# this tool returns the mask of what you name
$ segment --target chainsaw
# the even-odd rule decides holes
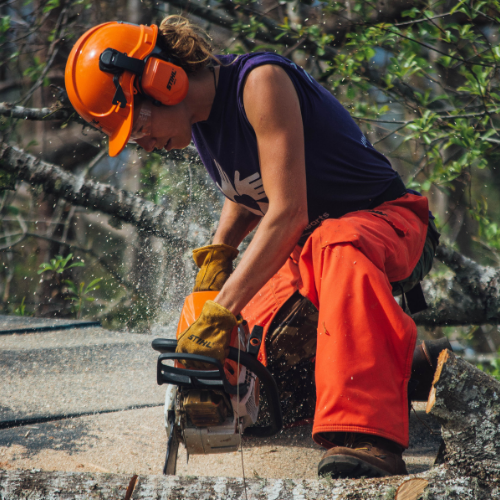
[[[228,357],[223,364],[214,358],[195,354],[175,353],[177,341],[172,339],[155,339],[151,346],[160,353],[157,363],[157,381],[159,385],[167,384],[164,415],[167,434],[167,449],[163,474],[175,475],[179,445],[183,442],[188,455],[221,453],[237,451],[241,444],[242,436],[269,437],[278,433],[283,426],[278,388],[272,375],[263,364],[256,358],[262,342],[263,327],[256,325],[250,334],[247,323],[243,321],[232,330]],[[198,318],[206,300],[214,299],[218,292],[194,292],[186,298],[177,330],[177,336]],[[259,409],[260,386],[266,398],[269,414],[269,426],[256,426]],[[188,369],[181,364],[183,360],[201,362],[214,368],[206,370]]]

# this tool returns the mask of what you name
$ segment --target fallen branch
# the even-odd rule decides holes
[[[297,499],[308,500],[342,498],[357,500],[371,500],[379,498],[416,499],[417,496],[410,497],[399,495],[402,490],[413,481],[420,483],[424,480],[429,484],[423,488],[425,497],[435,500],[448,500],[453,497],[468,500],[483,498],[494,498],[496,490],[488,484],[478,485],[476,478],[462,476],[442,466],[428,472],[414,476],[395,476],[387,478],[366,480],[308,480],[251,478],[246,480],[246,495],[242,478],[177,476],[138,476],[133,493],[133,498],[137,500],[149,500],[153,498],[187,499],[241,500],[247,499],[276,500],[288,500]],[[119,474],[58,472],[45,472],[36,470],[0,470],[0,498],[12,500],[30,498],[41,500],[56,498],[70,498],[80,500],[95,498],[106,500],[124,498],[131,481],[131,475]]]
[[[84,122],[76,113],[75,109],[64,108],[56,109],[47,107],[43,108],[29,108],[21,106],[15,106],[5,102],[0,103],[0,115],[3,116],[21,119],[46,121],[53,120],[67,120],[71,118],[75,118],[75,121]]]
[[[36,186],[41,186],[46,193],[65,200],[75,205],[96,210],[114,217],[126,223],[130,223],[150,234],[164,239],[171,244],[182,246],[186,245],[186,227],[177,223],[173,212],[126,191],[115,188],[109,185],[89,180],[84,180],[54,165],[40,160],[16,147],[11,147],[4,144],[0,146],[0,168],[9,173],[15,173],[18,180],[22,180]]]
[[[445,245],[439,245],[435,256],[456,274],[452,277],[442,277],[423,280],[423,287],[430,309],[417,314],[414,318],[417,324],[425,326],[479,324],[500,324],[500,270],[493,267],[482,266]]]

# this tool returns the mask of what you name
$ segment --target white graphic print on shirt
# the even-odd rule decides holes
[[[236,203],[244,205],[251,212],[262,216],[267,212],[268,206],[268,200],[266,196],[260,174],[261,173],[257,172],[243,179],[240,179],[240,172],[235,170],[234,177],[234,182],[231,182],[227,174],[218,163],[215,159],[214,162],[220,175],[221,181],[220,185],[217,183],[218,188],[222,191],[227,198]]]

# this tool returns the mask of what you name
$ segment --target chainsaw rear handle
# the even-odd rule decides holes
[[[155,339],[152,343],[153,348],[162,353],[158,358],[157,371],[157,380],[159,385],[166,383],[188,388],[219,389],[224,389],[227,393],[235,395],[239,391],[240,396],[244,396],[248,390],[248,384],[240,384],[239,390],[228,382],[222,364],[214,358],[195,354],[181,353],[174,353],[178,341],[169,339]],[[229,346],[228,359],[238,363],[238,354],[240,363],[259,378],[266,396],[269,410],[271,425],[263,427],[247,427],[242,435],[252,437],[270,437],[276,434],[282,429],[283,425],[279,393],[275,380],[265,366],[256,359],[255,355],[244,352]],[[214,365],[215,370],[195,370],[183,368],[177,368],[162,364],[167,360],[189,360]]]

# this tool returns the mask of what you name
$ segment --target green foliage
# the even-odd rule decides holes
[[[0,192],[7,190],[15,190],[16,180],[16,176],[14,173],[10,173],[0,169]]]
[[[14,315],[19,316],[23,316],[23,317],[28,315],[26,311],[25,298],[27,297],[23,297],[21,304],[14,310]]]
[[[72,310],[76,314],[77,318],[81,318],[83,306],[85,302],[92,302],[96,299],[89,294],[100,288],[99,282],[104,278],[100,277],[93,280],[87,285],[82,281],[78,285],[73,281],[69,279],[63,279],[61,282],[65,284],[70,295],[64,299],[73,302]],[[55,278],[72,268],[85,266],[84,261],[69,263],[73,257],[72,252],[65,257],[59,255],[47,262],[40,264],[39,275],[48,272],[52,272]]]
[[[42,12],[45,14],[56,8],[58,8],[60,5],[60,0],[48,0],[44,7],[43,6]]]
[[[500,381],[500,357],[497,357],[491,361],[487,364],[480,364],[479,363],[478,368],[492,376],[496,379]]]
[[[45,61],[42,61],[38,56],[34,56],[33,59],[32,65],[28,66],[23,72],[23,76],[27,76],[34,83],[41,75],[45,67]],[[44,86],[47,86],[49,84],[49,80],[46,77],[44,80]]]
[[[11,25],[11,20],[10,16],[2,16],[0,19],[0,43],[1,43],[5,42],[6,38],[6,34],[9,30]]]
[[[75,262],[69,265],[69,261],[73,258],[73,254],[71,253],[64,257],[58,255],[53,259],[49,260],[51,261],[40,264],[40,268],[38,271],[38,275],[48,271],[51,271],[57,274],[61,274],[67,270],[74,267],[83,267],[86,265],[82,262]]]
[[[90,292],[97,291],[100,287],[99,282],[104,278],[96,278],[87,285],[85,285],[85,282],[80,282],[78,286],[71,280],[67,279],[62,281],[68,286],[68,288],[71,294],[66,300],[72,301],[74,305],[73,310],[76,312],[78,320],[80,317],[81,319],[82,309],[84,302],[91,302],[95,300],[95,297],[89,296]]]

